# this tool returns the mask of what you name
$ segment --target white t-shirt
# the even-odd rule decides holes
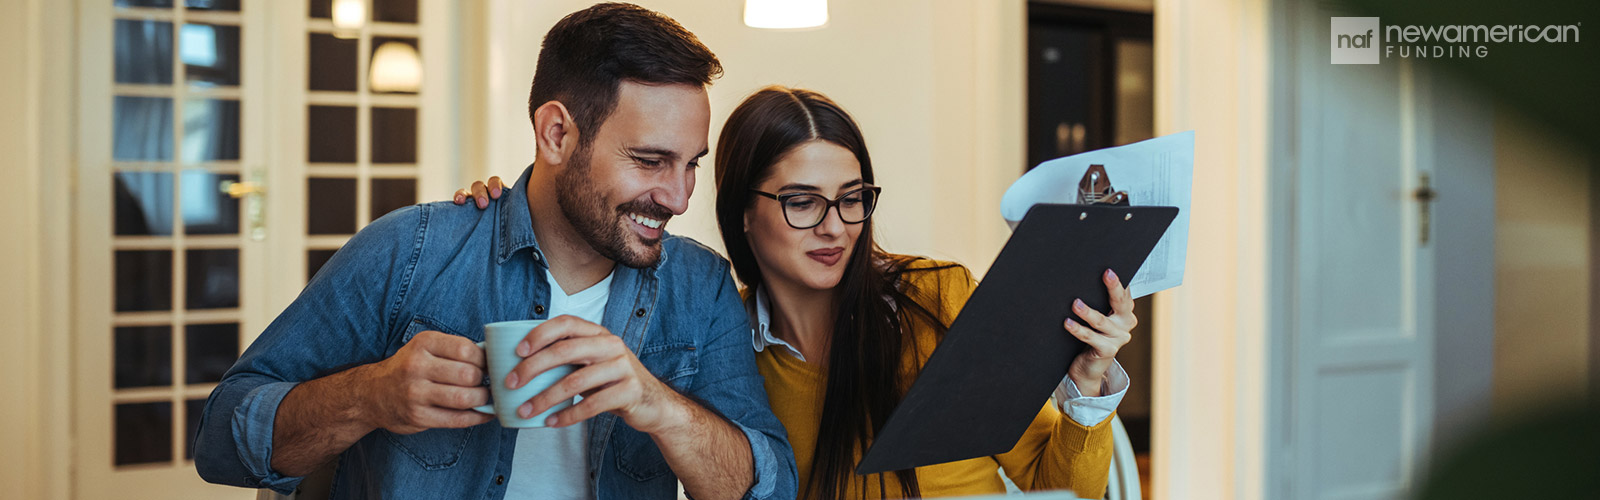
[[[595,498],[588,472],[588,421],[564,428],[532,428],[519,430],[513,458],[512,472],[507,488],[506,499],[572,499],[587,500]],[[601,322],[609,296],[609,287],[614,273],[589,288],[572,295],[565,294],[552,275],[546,272],[550,290],[549,318],[571,315],[597,324]]]

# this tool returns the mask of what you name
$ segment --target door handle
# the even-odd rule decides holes
[[[1413,198],[1419,202],[1419,236],[1420,244],[1423,248],[1428,245],[1431,231],[1431,204],[1437,197],[1437,192],[1431,188],[1431,174],[1424,172],[1420,174],[1418,187],[1413,192]]]
[[[264,181],[264,175],[261,168],[252,169],[249,175],[249,180],[241,182],[231,181],[223,181],[218,184],[219,191],[243,202],[248,233],[250,238],[255,241],[262,241],[266,235],[264,216],[264,203],[267,192]]]

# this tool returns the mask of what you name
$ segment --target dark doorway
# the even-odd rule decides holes
[[[1028,169],[1054,158],[1145,140],[1154,136],[1153,95],[1153,21],[1152,14],[1087,8],[1037,1],[1028,5]],[[1136,300],[1136,312],[1142,323],[1133,333],[1133,340],[1119,352],[1118,360],[1129,373],[1131,385],[1118,410],[1139,460],[1140,472],[1148,491],[1151,409],[1151,299],[1147,297]]]

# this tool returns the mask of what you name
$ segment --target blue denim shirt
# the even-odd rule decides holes
[[[284,476],[271,468],[274,422],[279,403],[296,384],[388,358],[420,331],[435,330],[481,342],[484,323],[545,318],[549,295],[545,262],[536,243],[526,196],[530,167],[511,190],[485,210],[443,202],[412,206],[387,214],[355,235],[244,353],[209,397],[195,443],[196,466],[202,478],[215,483],[292,492],[302,478]],[[663,382],[732,422],[748,439],[754,459],[755,482],[745,496],[751,499],[793,499],[797,493],[796,468],[784,429],[772,412],[749,345],[751,329],[725,260],[691,239],[666,235],[660,261],[652,268],[616,267],[602,325],[623,338],[645,367]],[[492,422],[465,429],[434,429],[407,435],[376,429],[340,455],[333,498],[502,498],[509,480],[518,431]],[[653,440],[607,412],[590,420],[589,472],[597,499],[676,499],[676,478]]]

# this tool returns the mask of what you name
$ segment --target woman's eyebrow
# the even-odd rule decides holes
[[[800,191],[819,192],[822,190],[816,186],[799,183],[790,183],[779,188],[777,191],[781,192],[786,191]]]

